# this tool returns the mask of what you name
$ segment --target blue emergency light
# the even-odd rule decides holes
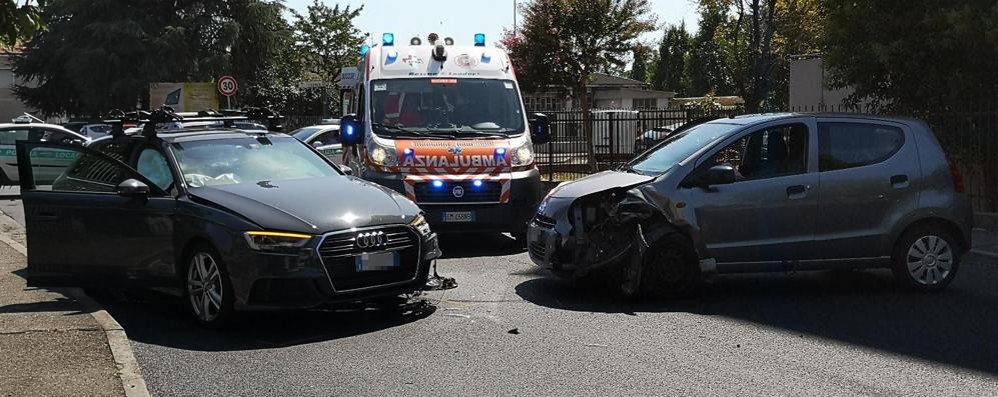
[[[415,153],[414,152],[412,148],[407,148],[405,149],[404,150],[404,156],[409,157],[407,156],[411,156]]]
[[[475,179],[472,183],[472,184],[475,188],[479,188],[483,186],[483,181],[480,179]]]
[[[432,183],[431,183],[434,188],[442,188],[444,184],[441,180],[433,180]]]
[[[365,44],[361,46],[360,51],[360,55],[363,56],[367,55],[370,49],[370,46],[366,44]]]
[[[474,37],[475,46],[484,47],[485,45],[485,34],[483,33],[476,33]]]
[[[383,45],[387,47],[388,46],[393,46],[394,44],[394,34],[392,33],[384,33],[383,36]]]
[[[498,157],[504,157],[506,152],[506,148],[502,147],[500,147],[495,149],[495,155]]]

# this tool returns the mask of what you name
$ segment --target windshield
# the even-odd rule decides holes
[[[288,138],[247,137],[173,143],[172,148],[182,173],[189,186],[196,187],[287,180],[306,179],[339,175],[333,167],[299,141]]]
[[[669,138],[660,146],[653,150],[644,153],[630,162],[624,169],[634,170],[642,173],[659,174],[666,172],[673,166],[686,159],[702,148],[726,136],[740,127],[740,125],[709,123],[696,126],[681,132]]]
[[[451,138],[491,136],[504,137],[525,132],[525,124],[519,95],[513,81],[506,80],[459,79],[447,78],[376,80],[371,85],[371,102],[373,131],[379,135],[400,136],[408,135]]]

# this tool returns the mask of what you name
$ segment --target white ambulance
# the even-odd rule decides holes
[[[533,143],[546,143],[549,139],[547,117],[537,114],[528,116],[525,111],[513,67],[505,51],[486,46],[484,34],[475,35],[473,46],[457,46],[452,39],[431,34],[425,43],[416,36],[406,45],[396,45],[393,34],[385,33],[381,45],[361,48],[360,75],[353,89],[352,113],[341,120],[341,136],[346,152],[346,162],[357,176],[400,192],[420,206],[426,213],[426,218],[437,231],[484,232],[509,232],[518,237],[523,235],[540,199],[540,176],[534,161]]]

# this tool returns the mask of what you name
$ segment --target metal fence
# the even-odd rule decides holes
[[[580,110],[545,112],[551,119],[552,142],[535,146],[538,165],[544,178],[552,181],[577,179],[586,175],[613,168],[627,161],[661,139],[663,132],[654,132],[655,128],[671,130],[685,123],[709,116],[725,117],[743,114],[742,110],[731,109],[706,112],[697,110],[593,110],[587,118]],[[933,129],[947,153],[961,171],[967,193],[972,199],[976,210],[982,212],[998,212],[998,104],[975,104],[958,108],[928,112],[897,112],[897,115],[919,118],[926,121]],[[810,107],[788,109],[795,112],[828,112],[875,113],[868,107]],[[592,133],[587,138],[586,123]]]

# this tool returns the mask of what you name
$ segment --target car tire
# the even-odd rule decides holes
[[[210,328],[220,328],[229,322],[233,316],[234,293],[227,269],[217,251],[208,244],[198,244],[191,251],[186,260],[186,265],[184,273],[184,303],[195,320],[205,327]]]
[[[662,237],[647,249],[643,263],[641,275],[640,291],[642,295],[654,298],[674,298],[690,296],[698,290],[702,280],[699,265],[699,258],[688,238],[677,233],[673,233]]]
[[[961,250],[952,234],[940,227],[924,226],[912,229],[904,233],[895,246],[892,258],[892,271],[896,281],[903,288],[916,291],[936,291],[944,289],[954,278],[959,267]]]

